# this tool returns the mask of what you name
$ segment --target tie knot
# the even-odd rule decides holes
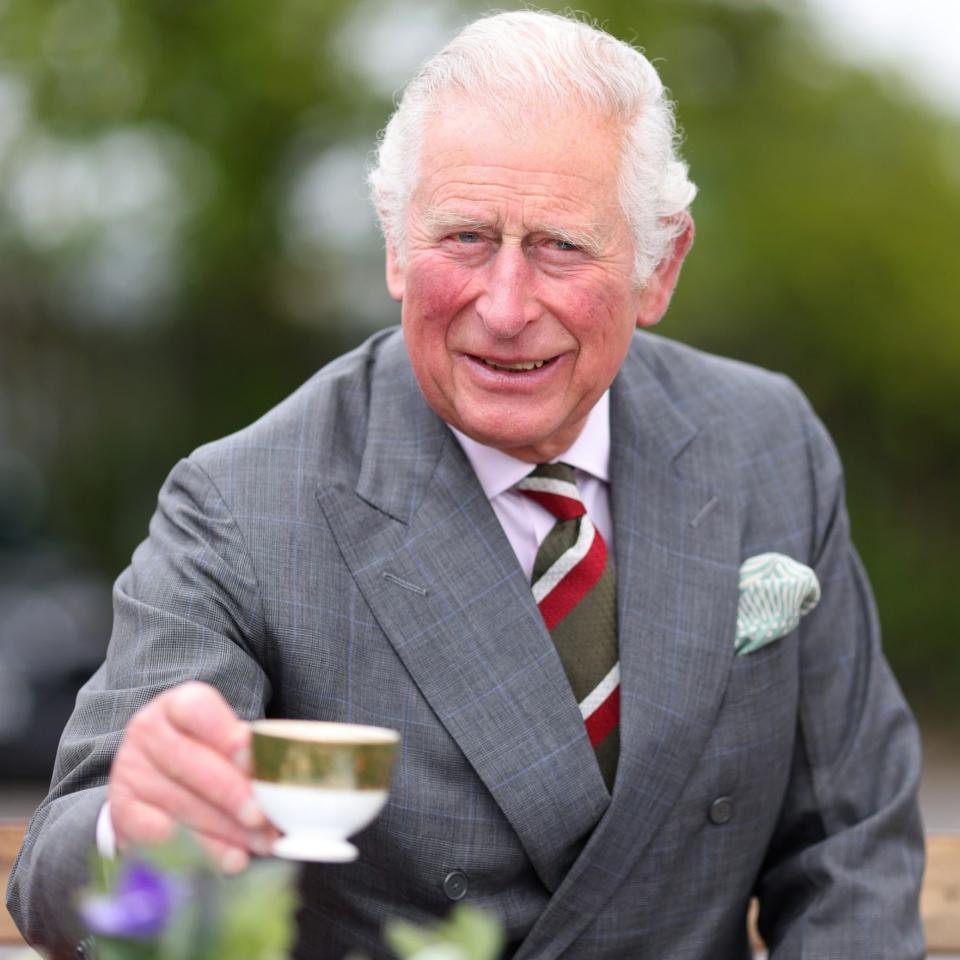
[[[516,489],[542,506],[560,521],[576,519],[584,515],[586,511],[576,484],[573,466],[562,463],[539,465],[516,485]]]

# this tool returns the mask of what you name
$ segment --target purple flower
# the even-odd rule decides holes
[[[178,886],[173,879],[145,863],[135,861],[125,865],[114,893],[87,897],[80,907],[80,913],[92,933],[103,936],[130,939],[146,939],[158,934],[168,921],[178,896]]]

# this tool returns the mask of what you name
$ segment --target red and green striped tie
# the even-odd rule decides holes
[[[615,590],[612,562],[603,538],[587,515],[577,487],[573,468],[566,464],[542,464],[516,485],[516,489],[548,510],[558,520],[537,551],[533,570],[532,587],[535,599],[553,639],[578,704],[607,787],[612,790],[619,750],[619,671]]]

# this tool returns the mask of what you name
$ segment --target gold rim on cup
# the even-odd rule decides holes
[[[387,790],[400,737],[396,731],[379,727],[321,721],[266,719],[251,722],[254,779],[262,782],[347,790]]]

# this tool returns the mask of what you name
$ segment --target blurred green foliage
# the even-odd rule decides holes
[[[143,534],[158,486],[173,461],[199,443],[242,426],[279,400],[325,361],[398,317],[382,290],[380,250],[358,190],[340,176],[353,157],[358,171],[391,107],[391,89],[468,17],[466,5],[347,4],[344,0],[202,0],[5,0],[0,15],[0,130],[0,446],[8,450],[6,474],[0,457],[0,537],[10,550],[41,539],[83,546],[87,562],[113,575]],[[701,192],[694,206],[699,236],[662,332],[696,345],[784,371],[804,388],[832,432],[845,461],[854,531],[878,595],[889,655],[916,708],[949,712],[960,694],[960,608],[953,593],[960,522],[956,480],[960,459],[960,325],[955,321],[960,294],[960,122],[923,104],[895,77],[876,76],[829,59],[801,8],[714,0],[597,0],[586,11],[651,55],[679,104],[686,154]],[[23,476],[34,476],[44,495],[25,492]],[[44,163],[58,188],[43,185]]]
[[[386,925],[384,938],[395,955],[402,960],[496,960],[502,953],[505,936],[500,922],[491,915],[478,908],[463,904],[456,904],[445,919],[429,926],[420,926],[406,921],[394,920]]]

